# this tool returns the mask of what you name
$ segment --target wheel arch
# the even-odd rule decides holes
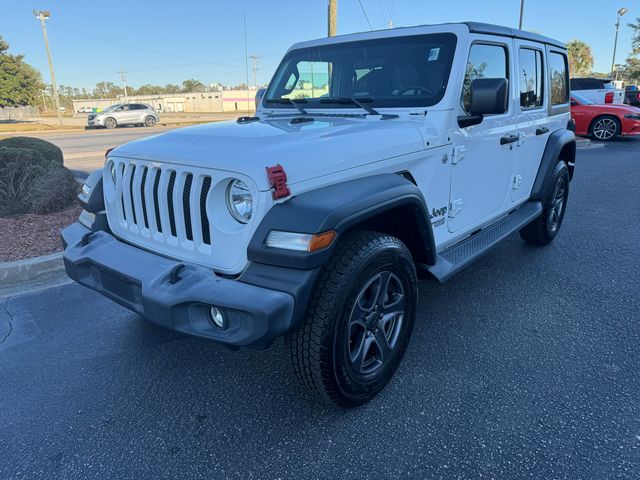
[[[328,261],[336,244],[343,235],[354,229],[367,229],[395,236],[405,243],[417,263],[435,264],[435,246],[426,203],[418,187],[404,176],[388,173],[352,180],[320,188],[294,197],[283,203],[276,204],[264,217],[253,236],[248,248],[248,261],[299,269],[311,269],[320,267]],[[318,233],[330,230],[337,231],[337,237],[330,247],[314,253],[299,252],[270,248],[265,245],[266,237],[271,230],[276,230],[307,233]]]
[[[618,136],[620,134],[622,127],[622,120],[616,115],[612,113],[601,113],[596,116],[592,119],[591,120],[588,127],[587,132],[588,135],[592,135],[592,128],[595,123],[595,122],[604,117],[607,117],[612,118],[618,122],[618,125],[620,132],[618,132]]]
[[[549,136],[540,164],[533,187],[531,194],[531,200],[541,200],[545,193],[545,187],[548,176],[553,174],[553,171],[558,160],[563,160],[566,164],[569,171],[570,180],[573,178],[576,154],[576,143],[574,133],[566,129],[561,129],[554,132]]]

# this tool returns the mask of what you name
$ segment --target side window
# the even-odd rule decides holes
[[[548,61],[550,76],[550,97],[552,106],[565,104],[569,102],[569,94],[567,73],[568,71],[566,55],[554,52],[549,52]]]
[[[484,78],[504,78],[508,79],[508,60],[507,51],[504,46],[487,44],[473,44],[471,47],[465,73],[465,77],[462,92],[462,106],[466,112],[470,112],[471,98],[471,84],[473,80]]]
[[[519,76],[520,98],[520,104],[522,110],[541,107],[543,104],[543,77],[542,54],[540,51],[526,48],[519,49],[519,62],[520,72]]]

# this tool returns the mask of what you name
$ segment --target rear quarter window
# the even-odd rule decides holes
[[[565,104],[569,102],[568,64],[566,55],[558,52],[550,52],[548,56],[548,64],[550,80],[550,97],[552,106]]]

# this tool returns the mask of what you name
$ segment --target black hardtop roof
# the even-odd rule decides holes
[[[554,39],[535,33],[503,26],[496,25],[477,22],[461,22],[468,26],[471,33],[489,34],[521,39],[542,43],[566,49],[566,47],[564,43]]]

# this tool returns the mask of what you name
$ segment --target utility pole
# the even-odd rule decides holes
[[[245,60],[245,64],[246,86],[247,112],[251,111],[250,110],[249,89],[249,80],[248,57],[247,34],[247,17],[245,13],[244,18],[244,40]]]
[[[337,15],[337,4],[338,0],[328,0],[328,36],[331,37],[336,35]]]
[[[628,9],[623,7],[618,10],[617,15],[617,20],[615,25],[616,29],[614,44],[613,55],[610,72],[613,74],[616,55],[618,36],[619,29],[620,23],[620,19],[623,15],[627,13]]]
[[[522,29],[523,25],[524,6],[524,1],[526,0],[521,0],[520,12],[519,25],[519,29]]]
[[[128,104],[128,96],[126,80],[126,73],[123,68],[121,68],[120,72],[123,85],[125,99],[125,103]]]
[[[40,20],[47,54],[52,86],[54,101],[59,121],[60,126],[63,126],[62,114],[60,110],[60,105],[54,71],[48,40],[46,29],[46,19],[51,17],[50,11],[39,11],[33,10],[34,16]]]
[[[258,86],[257,81],[257,76],[259,60],[259,57],[255,55],[252,55],[249,57],[252,61],[253,71],[253,75],[254,85],[257,91]]]
[[[43,103],[43,109],[46,114],[47,110],[47,109],[45,97],[45,91],[43,90],[41,91]]]

